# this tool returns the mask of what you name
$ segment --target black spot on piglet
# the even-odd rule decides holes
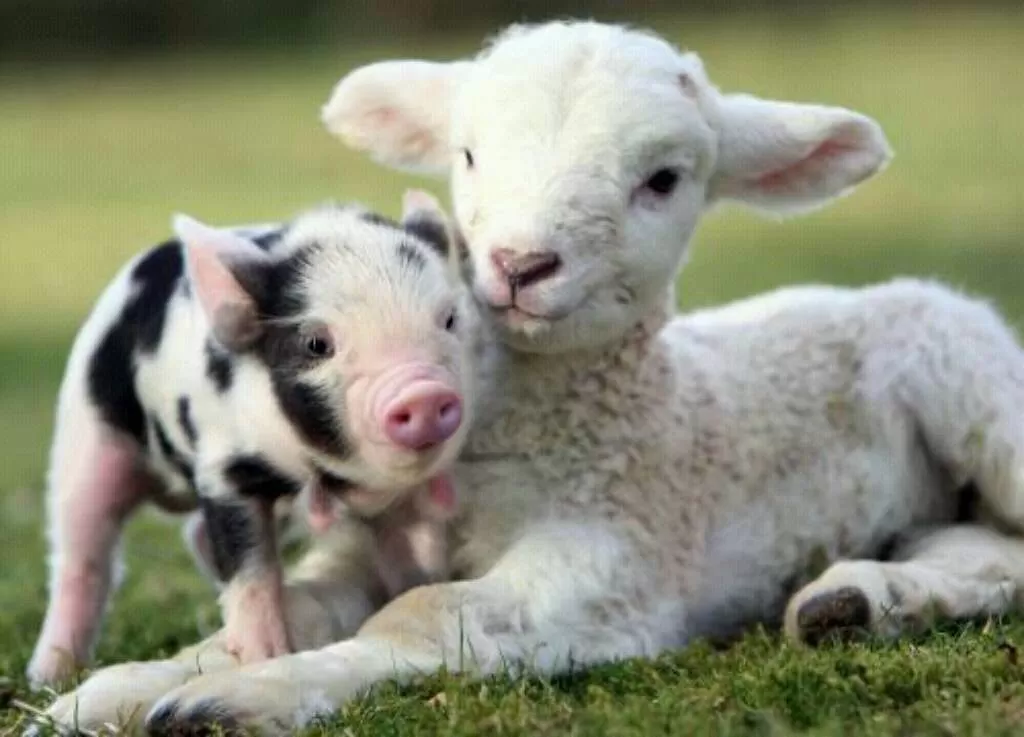
[[[192,466],[175,447],[168,437],[165,429],[158,419],[151,417],[150,419],[159,451],[173,468],[186,480],[191,484],[194,484],[194,470]]]
[[[257,535],[257,527],[252,518],[252,510],[245,504],[239,504],[228,501],[221,502],[206,496],[199,496],[200,509],[207,527],[214,567],[221,581],[227,582],[240,570],[250,551],[258,544]]]
[[[437,220],[426,217],[416,217],[404,223],[404,229],[421,240],[442,256],[447,256],[450,245],[447,231],[443,223]]]
[[[426,260],[420,250],[411,244],[404,242],[400,242],[397,248],[399,256],[403,264],[421,271],[426,268]]]
[[[291,423],[295,426],[306,440],[319,448],[338,456],[345,455],[348,451],[342,435],[337,426],[334,413],[328,403],[315,386],[301,381],[297,381],[285,372],[275,372],[272,377],[272,384],[283,412]]]
[[[222,393],[229,389],[233,380],[233,365],[231,355],[209,340],[205,345],[206,365],[206,374],[213,382],[218,391]]]
[[[225,465],[224,478],[240,496],[272,500],[282,496],[298,494],[301,489],[301,483],[277,470],[263,457],[258,454],[237,455]]]
[[[178,400],[177,405],[177,411],[178,421],[182,431],[189,443],[190,447],[194,448],[197,440],[197,432],[191,416],[191,407],[189,398],[185,396],[181,396]]]
[[[360,214],[360,218],[364,221],[376,225],[384,226],[393,228],[397,230],[401,228],[400,224],[394,220],[382,214],[374,212],[365,212]]]
[[[343,494],[351,489],[355,488],[355,484],[349,480],[319,468],[316,468],[317,480],[322,489],[330,493],[337,494]]]
[[[146,444],[145,416],[135,389],[135,358],[138,353],[152,353],[160,343],[168,304],[185,271],[181,245],[176,241],[169,241],[152,249],[139,260],[131,272],[132,295],[125,304],[119,317],[110,327],[96,348],[90,360],[87,376],[88,394],[107,424],[130,435],[141,444]]]

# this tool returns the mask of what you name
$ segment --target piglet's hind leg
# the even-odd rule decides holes
[[[116,549],[123,522],[156,480],[140,468],[139,448],[133,441],[111,431],[84,404],[60,418],[61,425],[52,453],[47,504],[50,551],[49,601],[41,632],[27,670],[30,681],[37,686],[57,683],[67,679],[89,660],[115,577]]]

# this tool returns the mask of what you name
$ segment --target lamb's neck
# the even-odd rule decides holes
[[[535,387],[538,392],[578,393],[589,382],[599,376],[605,384],[613,381],[620,376],[626,377],[631,384],[635,380],[636,372],[647,360],[658,343],[658,333],[665,323],[664,315],[648,315],[617,340],[596,348],[549,354],[532,354],[511,352],[506,361],[513,375],[522,380],[524,384]]]
[[[633,405],[647,401],[649,394],[665,390],[662,384],[669,380],[668,359],[659,333],[671,315],[668,304],[664,309],[651,312],[617,340],[595,349],[551,354],[533,354],[515,351],[505,346],[496,346],[481,412],[477,435],[486,446],[489,426],[495,434],[509,438],[509,430],[530,432],[545,424],[558,426],[567,433],[600,432],[598,426],[636,409]],[[646,391],[636,391],[642,385]]]

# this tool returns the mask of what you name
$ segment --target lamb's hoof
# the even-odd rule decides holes
[[[844,587],[833,591],[817,595],[813,597],[800,606],[797,615],[797,623],[800,639],[812,647],[830,641],[848,642],[868,633],[871,620],[871,609],[869,600],[860,588],[852,587]]]
[[[172,701],[158,706],[147,718],[145,725],[147,734],[157,737],[213,737],[223,735],[244,734],[237,721],[213,701],[205,701],[194,705],[185,713],[177,702]]]

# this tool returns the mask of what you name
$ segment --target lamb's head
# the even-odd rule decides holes
[[[655,35],[592,22],[553,23],[509,28],[474,59],[445,63],[400,60],[375,63],[351,72],[340,81],[321,114],[329,130],[354,147],[393,167],[450,175],[456,220],[469,251],[473,290],[508,343],[525,351],[558,351],[602,343],[619,336],[646,313],[663,305],[703,210],[718,201],[735,200],[773,213],[802,212],[822,205],[879,171],[891,155],[880,126],[868,117],[841,108],[769,101],[746,95],[723,95],[710,82],[697,55],[680,52]]]
[[[406,195],[406,212],[400,224],[355,206],[326,206],[304,213],[284,227],[277,238],[259,244],[235,232],[213,228],[181,215],[174,227],[185,246],[190,281],[217,344],[236,365],[235,373],[251,377],[239,401],[253,402],[252,392],[272,392],[282,415],[266,422],[289,422],[305,451],[309,472],[340,493],[364,486],[374,494],[359,493],[365,504],[385,506],[399,493],[449,467],[461,447],[473,398],[471,360],[474,307],[450,259],[443,253],[449,249],[448,225],[432,196],[415,191]]]

